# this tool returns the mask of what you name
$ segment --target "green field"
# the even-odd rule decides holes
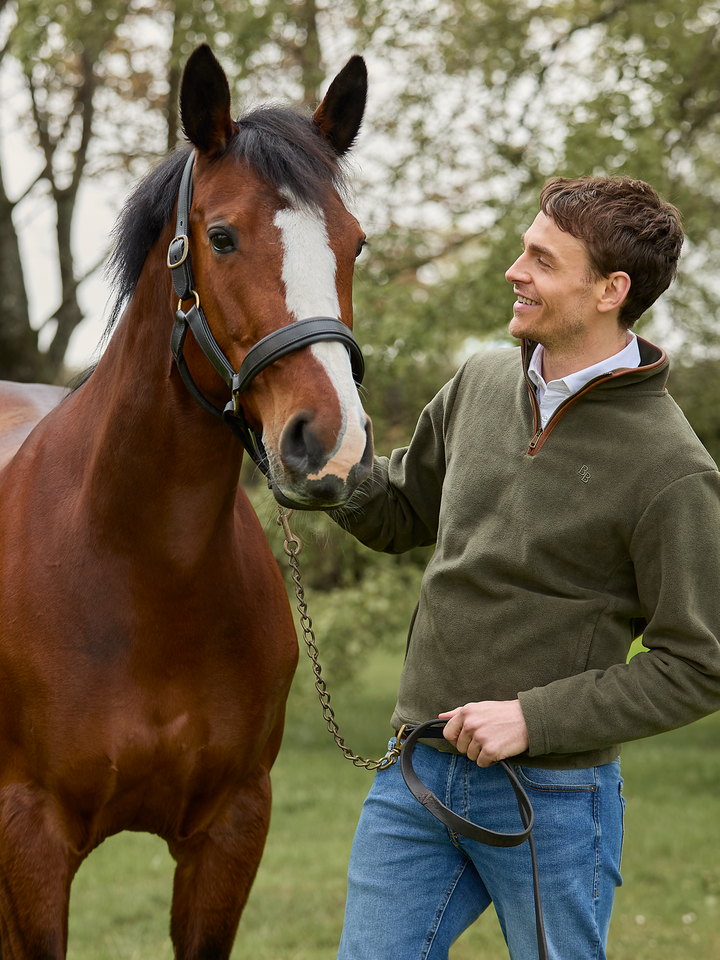
[[[614,960],[718,960],[720,948],[720,714],[653,740],[626,745],[622,758],[627,810],[623,873],[626,884],[618,891],[608,954]],[[233,960],[333,960],[342,924],[347,859],[356,820],[372,775],[345,761],[326,731],[312,696],[309,665],[303,656],[291,702],[285,743],[273,773],[274,795],[273,820],[264,858],[240,927]],[[125,833],[106,842],[82,867],[72,889],[69,956],[74,960],[150,960],[173,957],[167,933],[173,864],[163,843],[155,837]],[[350,689],[342,687],[333,700],[345,738],[354,750],[375,757],[384,752],[399,666],[396,658],[377,656],[368,670]],[[508,960],[496,918],[489,911],[454,945],[450,960]],[[398,904],[388,904],[388,923],[402,906],[404,892],[398,891]]]

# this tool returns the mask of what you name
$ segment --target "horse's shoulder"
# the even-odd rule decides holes
[[[10,461],[17,450],[38,422],[46,416],[68,393],[66,388],[45,384],[31,384],[6,381],[0,381],[0,468]]]

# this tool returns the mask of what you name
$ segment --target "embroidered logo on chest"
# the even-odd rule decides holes
[[[577,472],[580,479],[583,483],[588,483],[591,478],[591,474],[588,465],[583,464]]]

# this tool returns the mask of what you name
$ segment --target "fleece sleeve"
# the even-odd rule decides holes
[[[628,664],[617,664],[605,670],[591,670],[519,694],[530,737],[530,755],[577,753],[658,734],[687,724],[720,709],[720,474],[710,469],[679,479],[660,492],[650,503],[636,526],[630,547],[640,601],[647,624],[642,643],[649,649],[635,656]]]
[[[405,552],[415,547],[436,542],[446,462],[446,452],[453,402],[462,377],[462,368],[453,380],[443,388],[422,412],[410,444],[394,451],[389,458],[375,457],[373,472],[352,498],[350,506],[332,513],[331,517],[363,543],[374,550],[394,554]]]

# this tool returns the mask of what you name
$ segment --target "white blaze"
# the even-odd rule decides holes
[[[330,244],[323,216],[319,210],[299,205],[286,207],[275,214],[274,222],[281,232],[284,254],[282,277],[285,285],[287,310],[297,320],[318,316],[340,318],[340,309],[336,285],[336,259]],[[365,430],[366,418],[358,397],[347,350],[339,341],[313,343],[310,348],[313,354],[323,365],[337,393],[342,415],[342,424],[336,445],[325,468],[308,479],[319,479],[328,473],[345,478],[352,466],[359,462],[365,448],[366,438]]]

